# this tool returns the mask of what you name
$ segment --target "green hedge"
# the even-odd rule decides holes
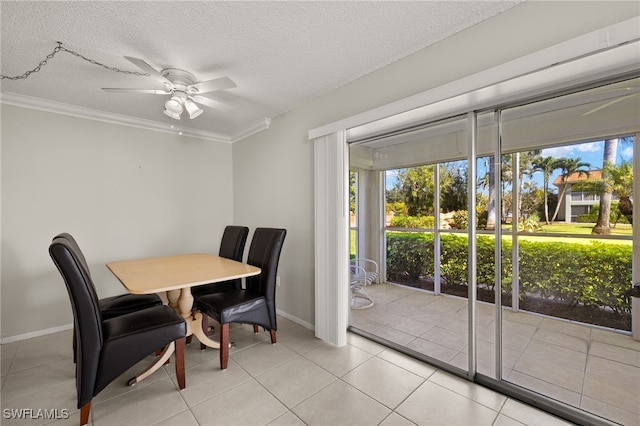
[[[398,215],[391,218],[390,226],[394,227],[405,228],[420,228],[431,229],[435,228],[435,221],[433,216],[410,216]]]
[[[520,296],[529,296],[558,301],[572,305],[592,306],[609,309],[618,314],[630,314],[630,299],[628,294],[632,281],[632,246],[595,242],[588,244],[553,242],[536,242],[521,240],[519,246]],[[389,279],[416,282],[421,277],[433,277],[434,235],[429,233],[392,232],[387,234],[387,270]],[[441,275],[444,285],[466,285],[468,276],[468,240],[466,236],[443,234],[441,238]],[[494,239],[488,236],[477,236],[477,285],[493,290],[495,284]],[[502,278],[503,293],[511,293],[511,242],[503,239]]]

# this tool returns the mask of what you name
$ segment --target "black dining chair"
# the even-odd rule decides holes
[[[262,273],[255,276],[247,277],[245,283],[246,288],[197,296],[195,300],[196,307],[204,314],[216,320],[221,324],[220,337],[220,361],[221,369],[226,369],[228,364],[229,350],[229,323],[240,323],[253,324],[254,332],[258,332],[259,325],[270,332],[271,342],[276,344],[276,334],[277,328],[275,299],[277,270],[281,251],[286,234],[286,229],[264,228],[257,228],[254,233],[249,251],[247,263],[260,268]]]
[[[107,319],[103,318],[95,288],[81,255],[68,239],[60,237],[53,240],[49,247],[49,253],[63,278],[69,295],[74,318],[74,332],[77,348],[76,376],[77,406],[80,410],[80,426],[88,423],[92,399],[117,377],[159,348],[174,345],[176,372],[178,385],[181,390],[185,388],[184,349],[184,339],[186,332],[186,324],[183,318],[167,305],[155,306]]]
[[[143,295],[123,294],[115,296],[103,298],[98,300],[99,308],[103,319],[107,319],[115,317],[151,307],[162,305],[163,303],[159,296],[155,294]],[[53,239],[60,238],[66,239],[77,254],[79,260],[89,276],[91,275],[86,259],[83,253],[74,237],[68,233],[60,233]],[[76,347],[75,334],[74,332],[73,342],[74,362],[76,362]]]
[[[249,228],[244,226],[234,226],[230,225],[225,227],[221,241],[218,256],[223,257],[241,262],[243,259],[244,251],[249,231]],[[233,280],[195,286],[190,289],[194,297],[209,294],[231,290],[239,290],[242,286],[242,279],[235,279]],[[208,315],[202,314],[202,329],[206,332],[209,328]],[[187,336],[187,343],[191,344],[192,336]],[[201,343],[200,346],[201,350],[205,350],[207,346]]]

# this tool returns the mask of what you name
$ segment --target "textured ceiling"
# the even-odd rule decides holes
[[[102,91],[102,87],[162,89],[161,84],[149,77],[128,75],[104,69],[65,52],[60,52],[36,73],[24,80],[1,80],[2,95],[23,95],[108,113],[120,114],[135,118],[226,136],[232,140],[265,118],[273,118],[345,84],[512,7],[520,1],[292,2],[131,1],[127,2],[97,1],[1,1],[1,75],[14,76],[34,68],[61,41],[64,47],[109,66],[132,71],[140,71],[122,56],[139,57],[158,70],[171,67],[191,71],[199,82],[226,76],[237,84],[236,88],[210,94],[223,103],[219,109],[204,107],[204,114],[190,121],[185,113],[179,123],[162,113],[166,95],[109,93]]]

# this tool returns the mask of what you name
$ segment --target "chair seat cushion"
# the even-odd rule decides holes
[[[99,305],[103,320],[112,318],[151,307],[162,305],[162,301],[158,295],[154,294],[143,295],[125,294],[99,299]]]
[[[133,365],[140,361],[157,349],[163,348],[170,343],[186,335],[186,324],[184,319],[170,307],[162,305],[126,314],[102,321],[103,339],[103,346],[100,355],[100,363],[101,367],[96,382],[96,393]]]
[[[250,292],[246,290],[237,290],[237,291],[217,293],[198,296],[195,299],[197,309],[222,324],[236,322],[254,324],[260,325],[270,330],[270,324],[267,306],[265,297],[259,294]]]

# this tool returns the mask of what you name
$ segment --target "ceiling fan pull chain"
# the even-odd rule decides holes
[[[47,64],[49,60],[53,58],[58,52],[63,51],[67,52],[88,62],[99,66],[111,71],[132,75],[149,77],[150,74],[142,72],[122,70],[118,68],[108,66],[97,61],[86,57],[72,50],[70,50],[62,46],[62,42],[57,42],[57,45],[49,55],[38,64],[38,66],[31,70],[25,72],[24,74],[16,76],[10,76],[0,75],[0,79],[19,80],[28,78],[32,73],[39,72],[43,66]]]

